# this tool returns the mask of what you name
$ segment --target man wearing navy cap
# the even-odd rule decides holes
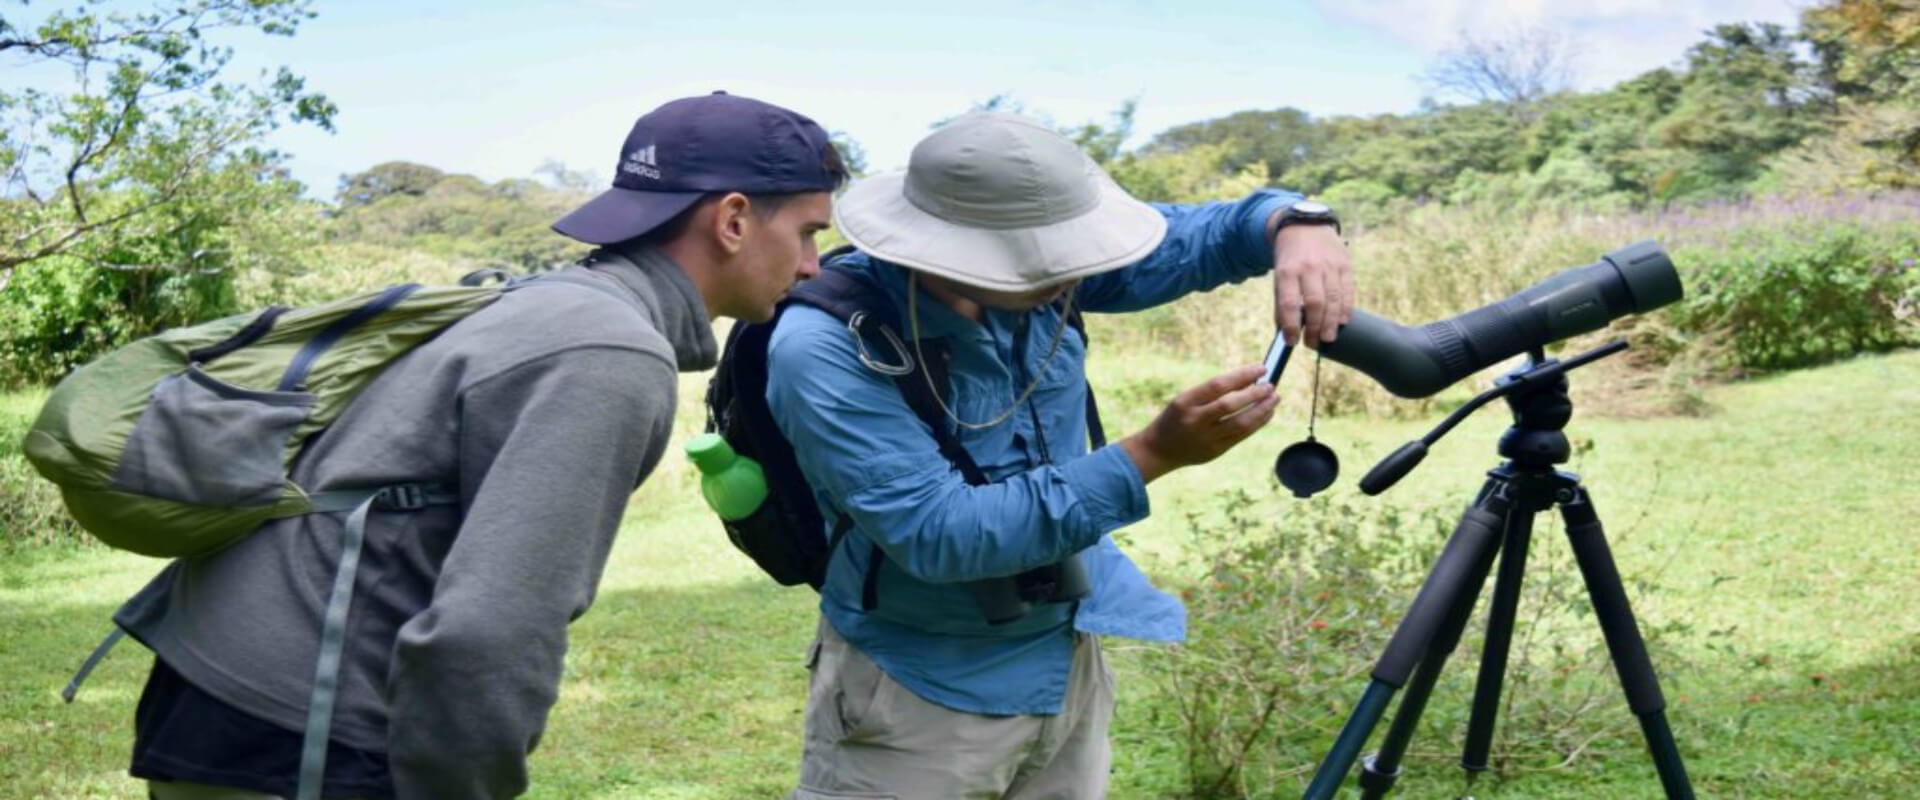
[[[442,488],[458,502],[369,516],[328,732],[303,752],[323,615],[342,545],[343,514],[314,514],[281,520],[215,555],[176,562],[118,612],[116,621],[158,655],[137,710],[132,770],[157,800],[301,798],[510,798],[528,789],[526,758],[539,741],[560,684],[569,623],[589,608],[629,495],[661,459],[672,429],[678,372],[708,369],[718,360],[712,318],[769,319],[781,295],[818,269],[813,235],[827,226],[830,194],[847,176],[823,129],[802,115],[758,101],[719,93],[672,101],[638,119],[622,146],[613,186],[555,224],[557,232],[601,247],[572,269],[605,286],[510,292],[392,364],[295,462],[291,477],[310,492],[415,482]]]
[[[760,321],[771,318],[776,301],[797,281],[818,273],[812,235],[827,227],[830,193],[845,180],[846,172],[825,131],[808,118],[755,100],[719,93],[671,101],[637,121],[622,148],[612,187],[557,222],[554,230],[585,243],[605,246],[588,261],[613,257],[659,262],[663,256],[684,272],[701,294],[710,315]]]

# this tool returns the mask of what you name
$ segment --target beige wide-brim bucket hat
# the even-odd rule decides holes
[[[980,288],[1011,292],[1033,291],[1135,263],[1158,246],[1166,234],[1166,220],[1158,211],[1128,195],[1071,141],[1035,121],[1006,113],[976,112],[959,118],[924,138],[913,150],[907,170],[867,178],[854,184],[836,201],[833,216],[837,228],[854,246],[878,258]]]

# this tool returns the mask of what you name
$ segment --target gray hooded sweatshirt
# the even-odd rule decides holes
[[[630,494],[660,461],[671,434],[678,372],[711,368],[718,353],[703,300],[682,270],[657,250],[642,249],[583,267],[635,302],[582,286],[518,289],[459,322],[392,364],[297,461],[292,477],[311,492],[429,481],[458,489],[461,505],[371,515],[350,616],[332,739],[355,748],[386,754],[399,798],[509,798],[527,788],[526,757],[537,745],[560,684],[569,623],[590,607]],[[116,621],[200,690],[263,720],[298,733],[305,723],[322,619],[341,546],[344,512],[281,519],[217,554],[176,562],[118,611]]]

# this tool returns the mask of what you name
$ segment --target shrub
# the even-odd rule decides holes
[[[1818,225],[1743,229],[1712,245],[1690,248],[1675,255],[1686,266],[1689,296],[1674,315],[1681,328],[1693,333],[1720,332],[1726,334],[1728,368],[1741,372],[1806,366],[1860,353],[1920,343],[1920,332],[1912,323],[1914,298],[1920,290],[1920,231],[1909,227],[1872,227],[1843,221]]]
[[[198,177],[195,202],[166,206],[148,213],[140,227],[87,237],[65,252],[21,265],[0,288],[0,388],[49,383],[115,346],[168,328],[217,318],[242,310],[234,286],[237,274],[253,270],[284,272],[302,269],[311,255],[320,219],[314,207],[298,198],[299,186],[249,159]],[[96,194],[102,212],[143,202],[137,192]]]
[[[119,269],[100,267],[58,257],[20,267],[7,291],[0,295],[0,365],[0,387],[51,383],[79,365],[116,346],[165,328],[215,318],[236,310],[231,280],[225,270]]]
[[[1177,761],[1184,766],[1183,795],[1195,798],[1251,797],[1267,786],[1277,791],[1313,761],[1341,724],[1343,706],[1355,697],[1386,633],[1420,579],[1425,556],[1444,529],[1436,516],[1406,518],[1394,513],[1372,516],[1368,528],[1355,524],[1366,511],[1322,502],[1300,506],[1305,512],[1284,515],[1285,524],[1264,525],[1251,495],[1237,491],[1221,495],[1222,517],[1217,520],[1189,517],[1206,570],[1180,593],[1189,607],[1189,636],[1186,645],[1153,651],[1147,662],[1153,685],[1150,739],[1174,743]]]
[[[1358,231],[1404,215],[1414,203],[1401,197],[1390,187],[1377,181],[1364,179],[1349,179],[1337,182],[1318,194],[1318,198],[1338,210],[1342,217],[1344,227]]]
[[[1363,505],[1290,502],[1285,514],[1238,490],[1222,494],[1219,518],[1189,517],[1205,569],[1181,592],[1189,608],[1189,638],[1184,646],[1150,650],[1144,660],[1151,683],[1139,746],[1158,751],[1152,756],[1182,765],[1177,787],[1158,787],[1195,800],[1295,796],[1324,756],[1366,684],[1370,671],[1458,518],[1436,509],[1407,510],[1372,500]],[[1584,756],[1630,754],[1640,747],[1580,580],[1565,546],[1553,546],[1559,526],[1543,516],[1536,525],[1494,743],[1493,766],[1499,772],[1558,767]],[[1450,760],[1466,718],[1486,621],[1477,615],[1443,673],[1408,759]],[[1682,626],[1649,627],[1641,629],[1668,679],[1679,664],[1665,644]],[[1628,592],[1644,597],[1651,584],[1633,580]],[[1390,716],[1374,732],[1384,735]]]

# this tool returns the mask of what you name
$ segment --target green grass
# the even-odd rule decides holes
[[[1590,446],[1568,467],[1582,474],[1608,527],[1622,574],[1662,587],[1635,605],[1645,625],[1689,624],[1675,640],[1682,664],[1661,664],[1671,720],[1700,796],[1733,798],[1912,797],[1920,736],[1920,552],[1914,534],[1920,511],[1920,352],[1907,351],[1708,390],[1705,418],[1608,419],[1578,414],[1568,432]],[[566,683],[534,765],[534,798],[719,798],[782,797],[794,780],[806,677],[801,661],[815,623],[810,592],[774,588],[731,550],[694,495],[689,471],[672,457],[634,500],[593,611],[574,626]],[[57,692],[100,633],[112,608],[160,564],[98,549],[16,550],[0,569],[0,796],[138,798],[140,789],[124,777],[132,710],[148,657],[132,645],[113,655],[71,707]],[[1504,409],[1488,409],[1451,434],[1416,472],[1379,500],[1362,498],[1352,484],[1376,459],[1438,420],[1321,419],[1318,434],[1343,458],[1343,481],[1320,502],[1386,502],[1458,512],[1494,461],[1493,443],[1507,423]],[[1190,574],[1188,513],[1207,515],[1220,489],[1247,488],[1282,518],[1293,501],[1273,494],[1269,472],[1273,453],[1305,434],[1305,410],[1290,403],[1272,426],[1214,464],[1177,473],[1152,487],[1154,517],[1123,534],[1150,569],[1173,583]],[[1115,798],[1165,798],[1179,783],[1178,764],[1152,722],[1144,652],[1115,642],[1122,697],[1116,727]],[[1517,770],[1473,789],[1480,798],[1658,797],[1651,763],[1630,740],[1564,767]],[[1130,359],[1096,348],[1095,374],[1112,430],[1123,433],[1146,421],[1163,386],[1183,389],[1208,371],[1191,364]],[[1419,739],[1397,797],[1455,796],[1457,732],[1445,740]],[[1435,694],[1434,707],[1464,706],[1467,698]],[[1471,654],[1456,656],[1451,671],[1470,672]],[[1535,549],[1564,548],[1555,536],[1542,535]],[[1593,403],[1575,373],[1575,403]],[[1625,715],[1621,702],[1599,712]]]

